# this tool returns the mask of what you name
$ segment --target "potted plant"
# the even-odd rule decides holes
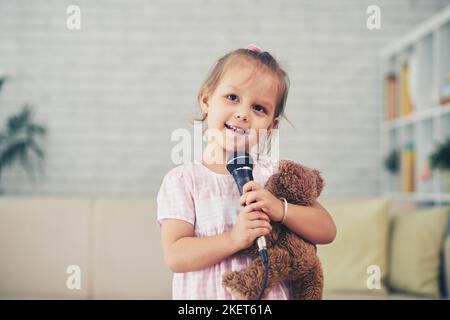
[[[432,169],[436,169],[440,171],[442,186],[442,192],[446,193],[450,193],[450,137],[447,140],[437,146],[436,150],[430,155],[430,164]]]
[[[14,164],[19,161],[24,168],[30,178],[34,181],[33,173],[34,169],[32,165],[32,157],[33,153],[41,162],[44,158],[44,153],[38,142],[37,137],[46,135],[46,128],[32,122],[32,112],[30,106],[25,105],[19,113],[11,115],[6,121],[5,128],[0,130],[0,181],[5,168]],[[0,78],[0,91],[5,79],[6,78]],[[0,194],[3,192],[0,188]]]
[[[390,184],[392,187],[394,191],[399,191],[400,183],[399,171],[400,167],[400,160],[399,153],[397,149],[392,149],[388,154],[386,158],[385,157],[384,165],[385,169],[390,173],[391,182]]]

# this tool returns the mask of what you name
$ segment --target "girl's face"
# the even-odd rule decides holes
[[[236,150],[249,152],[254,145],[266,134],[277,125],[279,118],[274,118],[276,103],[278,98],[277,79],[267,70],[255,70],[252,65],[242,63],[231,67],[226,71],[214,92],[202,94],[200,104],[203,111],[207,113],[208,139],[223,151],[225,158],[227,152],[231,152]]]

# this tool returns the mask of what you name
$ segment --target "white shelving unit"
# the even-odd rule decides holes
[[[438,144],[443,142],[450,137],[450,103],[442,104],[443,92],[443,86],[448,82],[447,76],[450,72],[450,6],[423,23],[404,37],[381,52],[383,97],[381,110],[383,110],[381,130],[381,144],[382,160],[384,160],[390,151],[394,149],[401,151],[406,144],[414,145],[415,160],[414,165],[414,190],[409,192],[402,191],[402,176],[395,178],[383,168],[381,175],[382,181],[381,192],[394,198],[424,202],[430,202],[438,204],[450,202],[450,191],[443,192],[440,171],[433,170],[430,179],[423,179],[422,174],[430,155],[435,149]],[[409,70],[408,84],[413,107],[413,111],[407,115],[397,115],[395,119],[387,120],[385,101],[386,90],[385,85],[387,76],[394,74],[397,78],[397,86],[401,88],[400,81],[403,65],[408,62]],[[402,90],[400,88],[396,97],[396,105],[401,107],[400,95]]]

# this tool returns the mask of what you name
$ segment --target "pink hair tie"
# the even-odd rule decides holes
[[[249,45],[245,48],[251,51],[258,52],[256,53],[261,53],[263,50],[257,46],[253,44],[251,44]]]

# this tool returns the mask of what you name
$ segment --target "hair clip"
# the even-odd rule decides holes
[[[247,46],[246,49],[252,51],[259,53],[261,53],[263,50],[257,46],[253,44],[251,44]]]

